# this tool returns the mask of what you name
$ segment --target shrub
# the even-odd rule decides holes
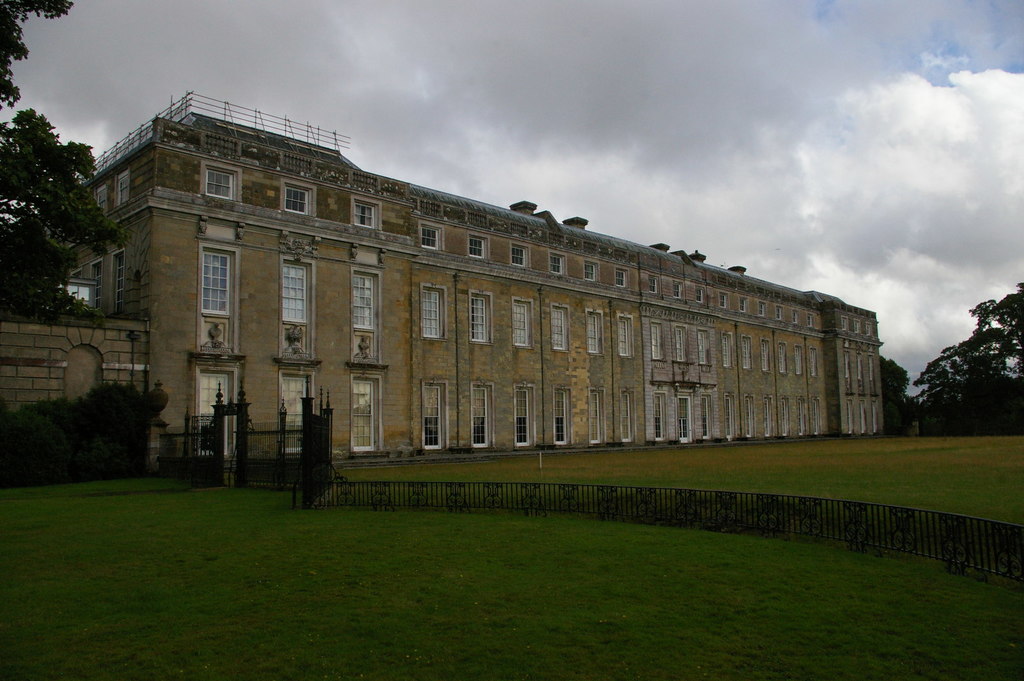
[[[34,409],[23,409],[12,412],[0,409],[0,487],[30,486],[62,483],[69,481],[69,465],[72,450],[65,432],[54,426],[52,422]]]

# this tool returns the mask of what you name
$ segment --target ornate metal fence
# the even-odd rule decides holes
[[[969,569],[1024,582],[1024,526],[955,514],[861,502],[799,496],[687,489],[575,484],[487,482],[357,482],[339,478],[327,487],[319,504],[325,507],[359,507],[389,511],[400,508],[443,509],[453,513],[477,510],[507,510],[531,515],[578,514],[605,520],[629,521],[728,532],[758,532],[764,536],[797,535],[842,542],[852,551],[891,551],[940,560],[955,574],[965,574]]]

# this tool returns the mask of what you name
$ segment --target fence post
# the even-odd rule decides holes
[[[248,459],[248,408],[249,404],[245,399],[245,389],[240,385],[236,410],[236,425],[235,432],[236,460],[235,487],[247,487]]]
[[[223,484],[226,434],[226,415],[227,407],[224,403],[220,385],[216,394],[216,401],[213,407],[214,415],[213,470],[211,474],[211,481],[219,476],[220,484]]]
[[[275,474],[276,482],[279,487],[283,486],[286,482],[286,447],[287,409],[282,399],[278,417],[277,455],[275,466]]]
[[[313,478],[315,465],[315,458],[313,450],[313,426],[312,419],[314,398],[309,395],[309,377],[307,377],[305,395],[301,398],[302,420],[302,443],[300,460],[301,464],[301,478],[303,491],[302,498],[302,507],[307,509],[312,507],[314,495],[315,495]]]

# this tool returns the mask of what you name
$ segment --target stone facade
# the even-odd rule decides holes
[[[181,110],[156,118],[103,159],[94,186],[112,217],[132,227],[132,243],[98,263],[108,326],[134,319],[148,327],[146,341],[136,348],[148,380],[161,381],[170,398],[163,417],[174,425],[186,413],[208,412],[217,389],[230,396],[244,383],[254,421],[271,421],[282,404],[294,414],[305,383],[326,391],[335,410],[335,445],[349,455],[579,446],[881,433],[878,326],[874,314],[818,292],[802,292],[748,276],[744,268],[710,267],[700,254],[642,245],[590,231],[582,217],[559,221],[527,201],[501,208],[362,171],[336,150],[251,127]],[[11,326],[11,348],[29,337]],[[83,256],[81,277],[89,277],[95,264]]]

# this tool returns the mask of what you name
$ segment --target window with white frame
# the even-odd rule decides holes
[[[237,186],[237,172],[221,168],[206,167],[204,193],[207,195],[233,200],[236,198]]]
[[[764,437],[772,437],[774,433],[773,424],[774,424],[773,411],[773,402],[771,396],[765,396],[763,399]]]
[[[820,434],[821,430],[821,419],[820,398],[813,398],[811,405],[811,425],[813,429],[813,434],[816,435]]]
[[[739,300],[739,311],[744,313],[748,311],[748,299],[745,297],[741,297]]]
[[[753,437],[755,422],[755,412],[753,396],[747,394],[744,398],[745,422],[743,427],[744,435],[748,438]]]
[[[434,287],[424,287],[421,291],[421,331],[424,338],[440,339],[445,337],[445,289]]]
[[[586,313],[586,328],[587,350],[589,354],[601,354],[603,351],[603,317],[602,313],[598,311],[588,310]]]
[[[618,343],[618,354],[622,357],[629,357],[633,355],[633,320],[631,316],[625,315],[619,315],[617,319]]]
[[[117,205],[121,205],[127,203],[130,197],[130,170],[126,170],[117,175],[116,188]]]
[[[710,364],[708,331],[704,330],[698,330],[697,333],[698,357],[698,363],[704,365]]]
[[[799,322],[799,312],[796,310],[792,310],[791,315],[791,323],[794,324],[798,324]]]
[[[631,442],[633,438],[632,408],[632,394],[628,391],[623,391],[620,393],[619,408],[619,432],[620,440],[624,442]]]
[[[809,376],[816,377],[818,373],[818,363],[817,356],[818,358],[817,348],[813,347],[808,347],[808,364]]]
[[[675,281],[672,284],[673,290],[672,294],[674,298],[682,298],[683,294],[683,286],[681,282]]]
[[[569,312],[567,307],[555,305],[551,307],[550,331],[551,337],[551,346],[553,350],[568,350]]]
[[[223,401],[227,402],[233,393],[233,374],[229,372],[200,371],[198,377],[196,413],[205,415],[213,413],[213,406],[217,400],[216,394],[220,393]]]
[[[107,200],[108,192],[106,184],[101,184],[94,189],[94,197],[95,201],[101,210],[105,212],[107,209]]]
[[[705,291],[703,287],[697,286],[695,289],[695,302],[699,303],[703,303],[705,299]]]
[[[359,329],[376,329],[376,311],[375,276],[359,273],[353,273],[352,278],[352,326]]]
[[[809,313],[806,316],[806,325],[809,327],[813,328],[815,324],[815,318],[813,314]]]
[[[626,287],[628,282],[628,274],[626,270],[619,268],[615,269],[615,286],[620,287]]]
[[[588,398],[589,443],[596,444],[604,442],[604,425],[603,402],[603,395],[601,391],[597,389],[590,389]]]
[[[359,201],[353,201],[353,224],[369,228],[375,229],[379,227],[379,206],[374,203]]]
[[[286,411],[286,423],[291,426],[299,426],[302,420],[301,400],[305,395],[305,387],[306,379],[305,375],[287,374],[281,374],[279,379],[280,403]]]
[[[724,411],[724,423],[725,437],[730,440],[735,436],[735,409],[733,396],[727,393],[724,397],[724,403],[723,407]]]
[[[782,342],[778,342],[778,347],[777,360],[778,370],[780,374],[785,374],[787,371],[787,352],[786,343]]]
[[[857,319],[853,319],[853,332],[859,334],[861,333],[861,321]]]
[[[513,345],[517,347],[531,347],[532,343],[531,323],[532,317],[532,302],[524,300],[513,299],[511,308],[512,322],[512,337]]]
[[[779,305],[775,305],[775,319],[781,321],[783,318],[783,307]]]
[[[729,297],[727,293],[719,293],[719,306],[722,308],[728,308],[729,302]]]
[[[779,435],[784,436],[784,437],[789,435],[789,422],[790,418],[789,407],[789,399],[786,397],[781,397],[779,407],[780,411],[779,420]]]
[[[471,389],[471,441],[473,447],[485,447],[490,445],[491,435],[491,418],[490,414],[491,404],[491,387],[487,385],[474,385]]]
[[[311,210],[311,191],[307,188],[286,184],[284,188],[284,209],[289,212],[304,214],[310,214]]]
[[[761,369],[766,372],[771,370],[771,347],[768,339],[761,339],[760,343],[761,359]]]
[[[94,307],[102,309],[103,285],[103,259],[101,258],[90,263],[89,268],[91,278],[95,281],[94,292]]]
[[[467,243],[467,252],[470,257],[479,258],[485,258],[487,255],[487,241],[485,238],[478,236],[469,236]]]
[[[220,252],[203,251],[202,256],[202,309],[203,313],[220,314],[228,314],[230,310],[229,305],[230,294],[231,260],[231,254]]]
[[[851,391],[851,360],[849,351],[844,351],[843,356],[843,373],[845,385],[847,391]]]
[[[800,345],[794,345],[794,373],[797,375],[801,375],[803,371],[803,347]]]
[[[584,261],[584,279],[588,281],[596,281],[598,269],[597,263],[589,261]]]
[[[570,421],[569,393],[567,389],[558,388],[553,391],[553,434],[554,444],[567,444],[570,440]]]
[[[804,397],[797,397],[797,436],[804,436],[807,432],[807,423],[806,402]]]
[[[123,250],[116,253],[113,258],[114,280],[115,289],[114,294],[114,311],[119,313],[124,311],[125,299],[125,287],[126,283],[125,270],[125,253]]]
[[[376,449],[377,436],[376,380],[353,379],[352,384],[351,429],[351,442],[353,451],[364,451]]]
[[[529,446],[532,442],[531,405],[531,387],[515,387],[513,399],[514,413],[514,442],[516,447]]]
[[[651,355],[651,359],[655,360],[659,360],[663,359],[663,350],[662,327],[660,323],[654,322],[650,322],[650,333]]]
[[[686,328],[682,326],[677,325],[673,327],[673,359],[678,362],[682,362],[686,361]]]
[[[510,249],[510,263],[515,266],[522,267],[527,267],[529,263],[528,258],[528,250],[524,245],[513,244]]]
[[[731,334],[727,333],[721,333],[721,341],[722,365],[725,369],[731,367],[732,347]]]
[[[841,320],[841,329],[844,331],[848,330],[849,324],[849,322],[848,317],[842,315]]]
[[[705,440],[709,439],[711,435],[711,398],[707,395],[701,395],[700,400],[701,422],[701,437]]]
[[[306,266],[299,264],[284,263],[281,270],[282,292],[282,320],[288,322],[306,323],[307,319],[307,276],[308,272]]]
[[[653,396],[653,436],[656,441],[664,440],[665,435],[665,430],[664,426],[666,397],[664,393],[655,393]]]
[[[442,449],[444,441],[443,427],[444,397],[444,385],[428,383],[423,386],[422,405],[422,444],[424,449]]]
[[[741,359],[741,367],[744,369],[750,369],[752,365],[752,353],[751,338],[748,336],[742,336],[741,339],[740,351]]]
[[[420,225],[420,243],[421,247],[429,249],[437,250],[441,248],[441,229],[435,226],[425,225]]]
[[[762,317],[766,316],[767,312],[767,304],[762,301],[758,301],[758,310],[757,314]]]
[[[549,253],[549,270],[551,273],[560,275],[565,273],[565,257],[562,255],[554,253]]]
[[[648,278],[648,292],[653,294],[657,294],[659,290],[659,280],[657,276],[651,275]]]
[[[481,293],[472,293],[469,298],[470,306],[470,338],[471,342],[486,343],[491,342],[491,300],[489,295]]]

